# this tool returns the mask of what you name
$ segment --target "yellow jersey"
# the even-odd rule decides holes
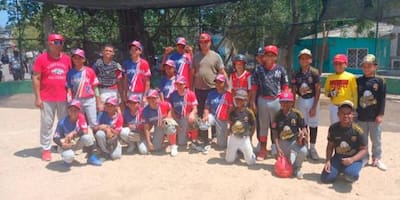
[[[354,103],[354,107],[357,108],[358,99],[357,94],[357,86],[356,77],[352,74],[346,71],[339,74],[335,73],[328,76],[325,83],[325,95],[331,99],[332,104],[338,105],[339,104],[346,100],[350,100]]]

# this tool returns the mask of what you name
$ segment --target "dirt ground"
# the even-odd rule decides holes
[[[107,161],[100,167],[86,165],[84,154],[79,154],[72,168],[68,170],[62,164],[59,154],[54,153],[52,162],[44,162],[40,160],[39,135],[39,110],[32,108],[33,96],[29,94],[7,97],[0,97],[0,126],[2,130],[0,134],[0,199],[96,199],[293,199],[386,199],[400,199],[400,156],[398,152],[400,145],[399,123],[400,103],[395,97],[387,101],[387,106],[384,125],[383,142],[384,161],[389,167],[389,171],[383,172],[369,165],[362,170],[360,180],[352,185],[340,180],[333,184],[321,184],[319,178],[324,159],[317,162],[306,161],[303,166],[304,180],[278,178],[274,176],[273,169],[274,159],[269,158],[249,168],[241,159],[231,166],[224,161],[224,151],[212,149],[208,155],[193,152],[182,148],[176,158],[163,154],[142,156],[137,154],[129,155],[123,155],[122,159],[115,161]],[[324,158],[328,122],[327,99],[322,99],[321,122],[317,145],[320,155]]]

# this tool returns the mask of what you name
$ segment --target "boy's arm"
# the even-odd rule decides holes
[[[324,93],[326,97],[331,97],[330,94],[330,76],[328,76],[325,82],[324,89]]]
[[[351,81],[352,87],[351,85],[352,95],[353,100],[352,98],[352,100],[354,104],[354,108],[357,108],[358,102],[358,95],[357,82],[355,77],[354,75]]]

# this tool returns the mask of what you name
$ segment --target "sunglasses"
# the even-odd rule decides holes
[[[52,40],[52,44],[59,46],[63,45],[65,43],[61,40],[54,40],[53,42]]]

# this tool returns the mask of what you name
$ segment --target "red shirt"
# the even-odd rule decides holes
[[[66,101],[67,94],[66,85],[66,77],[67,73],[71,67],[71,60],[69,56],[61,52],[61,56],[58,60],[53,58],[46,52],[37,57],[33,67],[33,71],[41,74],[40,83],[40,96],[43,101],[58,102]]]
[[[242,89],[248,92],[251,90],[251,73],[247,71],[244,71],[241,75],[237,75],[237,73],[232,73],[231,76],[230,83],[232,87],[232,95],[234,96],[236,90],[241,89]]]
[[[146,80],[150,78],[151,74],[150,67],[147,61],[141,58],[140,59],[137,63],[134,62],[130,59],[124,62],[123,66],[123,70],[127,77],[128,83],[129,91],[134,92],[141,93],[145,92]]]

